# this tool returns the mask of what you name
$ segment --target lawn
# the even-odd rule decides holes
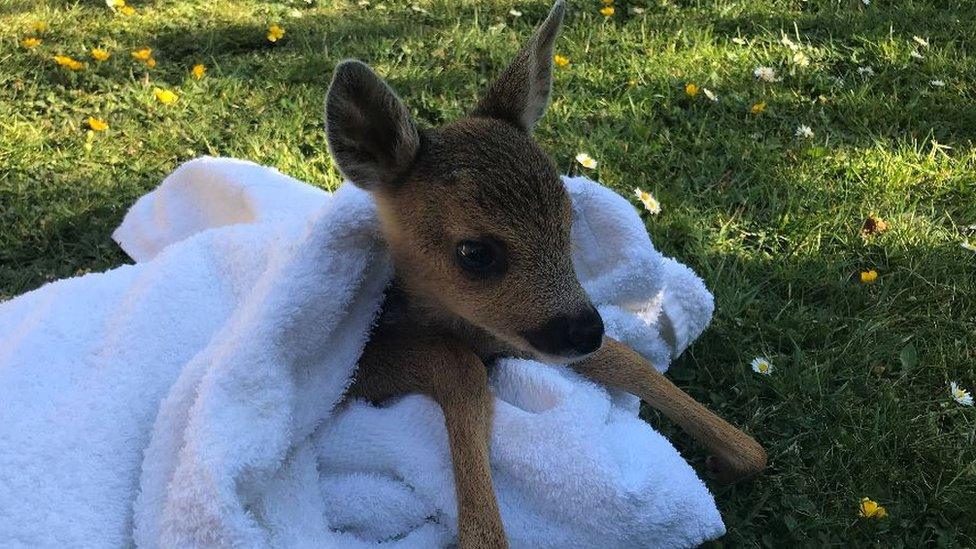
[[[715,547],[784,546],[975,547],[976,543],[976,411],[949,398],[949,381],[976,390],[976,254],[960,245],[976,239],[976,9],[970,0],[887,0],[615,1],[613,15],[602,15],[600,0],[574,1],[556,51],[570,62],[556,71],[554,102],[536,133],[563,171],[590,175],[638,204],[633,187],[650,190],[663,205],[660,215],[643,214],[656,246],[695,268],[716,294],[717,312],[712,326],[670,372],[680,386],[764,443],[771,465],[762,477],[735,487],[712,486],[730,531]],[[114,267],[128,260],[109,237],[129,205],[183,161],[204,154],[247,158],[333,190],[341,180],[326,150],[321,108],[333,65],[346,56],[367,60],[394,85],[424,124],[436,125],[462,114],[549,9],[545,2],[477,1],[133,1],[131,16],[100,1],[0,0],[0,299],[6,299],[55,279]],[[704,452],[653,413],[647,414],[698,467]],[[862,496],[884,505],[887,517],[858,517]],[[749,361],[766,355],[776,368],[769,376],[752,372]],[[55,63],[53,55],[69,56],[87,66],[77,72]],[[586,170],[573,159],[583,151],[599,163]],[[864,231],[867,217],[883,220],[888,230]],[[266,37],[272,23],[286,31],[274,44]],[[757,66],[775,70],[770,82],[754,76]],[[155,66],[130,54],[148,47]],[[156,89],[177,94],[170,105],[158,100]],[[112,55],[98,62],[89,51],[98,46]],[[88,117],[106,122],[107,130],[91,131]],[[877,271],[874,283],[861,282],[862,271]],[[199,63],[207,68],[199,80],[190,71]]]

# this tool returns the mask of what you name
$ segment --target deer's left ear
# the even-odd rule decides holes
[[[516,57],[489,89],[472,114],[504,120],[530,132],[544,113],[548,105],[551,93],[553,62],[553,47],[561,25],[565,11],[565,0],[557,0],[546,19],[536,31],[528,43],[521,48]]]

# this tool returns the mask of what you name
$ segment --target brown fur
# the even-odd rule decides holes
[[[765,453],[754,440],[720,419],[678,389],[635,352],[610,338],[602,338],[603,325],[580,284],[572,265],[570,245],[571,204],[552,162],[530,135],[549,100],[552,48],[565,8],[559,0],[544,23],[469,116],[438,129],[419,130],[395,93],[364,64],[348,60],[337,67],[325,109],[330,149],[341,170],[354,183],[373,192],[396,271],[378,323],[363,354],[350,396],[377,401],[416,391],[430,396],[443,410],[449,438],[459,509],[459,540],[461,547],[503,547],[507,545],[492,486],[488,457],[492,404],[486,372],[497,356],[522,356],[566,364],[597,382],[631,392],[658,409],[714,452],[718,478],[730,482],[756,473],[765,466]],[[487,275],[464,267],[459,254],[463,242],[490,243],[496,259]]]

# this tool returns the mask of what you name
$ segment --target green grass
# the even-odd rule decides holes
[[[634,185],[653,191],[665,210],[645,219],[657,247],[696,268],[717,295],[716,321],[671,372],[679,385],[763,442],[772,458],[768,472],[749,484],[713,488],[730,533],[715,546],[976,547],[976,411],[948,400],[947,381],[976,387],[976,255],[959,246],[976,217],[976,7],[971,1],[795,0],[616,2],[616,15],[604,19],[594,1],[576,1],[556,49],[572,63],[557,72],[554,103],[537,134],[564,172],[579,171],[573,155],[585,150],[600,162],[590,175],[632,199]],[[462,114],[549,9],[543,1],[430,1],[375,0],[366,8],[353,1],[137,1],[134,17],[113,16],[102,2],[0,1],[0,299],[12,297],[52,279],[111,268],[127,261],[109,236],[129,205],[184,160],[204,154],[244,157],[329,189],[341,181],[326,151],[320,113],[331,69],[343,57],[362,57],[391,81],[422,121],[434,125]],[[857,518],[857,502],[866,495],[885,505],[890,516],[880,521]],[[703,451],[650,413],[696,466]],[[28,51],[18,44],[38,19],[49,23],[41,45]],[[769,355],[778,369],[770,378],[753,374],[747,364],[756,355]],[[58,52],[89,62],[88,70],[72,74],[50,61]],[[884,234],[864,237],[860,224],[872,212],[891,224]],[[158,66],[148,71],[128,53],[142,46],[153,47]],[[762,84],[751,73],[759,65],[775,67],[783,81]],[[683,93],[688,81],[718,93],[719,103]],[[181,98],[164,107],[152,97],[155,87],[173,89]],[[288,32],[277,46],[265,41],[266,28],[276,21]],[[91,135],[84,122],[90,114],[109,121],[109,131]],[[785,34],[811,59],[808,67],[794,65]],[[112,49],[112,59],[96,65],[86,52],[95,45]],[[208,65],[207,77],[195,81],[187,73],[197,62]],[[863,286],[857,273],[876,268],[878,282]],[[800,123],[815,130],[810,141],[793,137]],[[769,106],[760,116],[748,112],[760,100]],[[629,14],[630,5],[646,7],[642,16]],[[912,35],[929,39],[929,47],[917,45]]]

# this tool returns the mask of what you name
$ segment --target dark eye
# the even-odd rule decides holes
[[[470,273],[480,275],[485,275],[493,273],[499,266],[499,251],[496,245],[488,241],[474,240],[465,240],[458,243],[456,250],[457,261],[462,268]]]

